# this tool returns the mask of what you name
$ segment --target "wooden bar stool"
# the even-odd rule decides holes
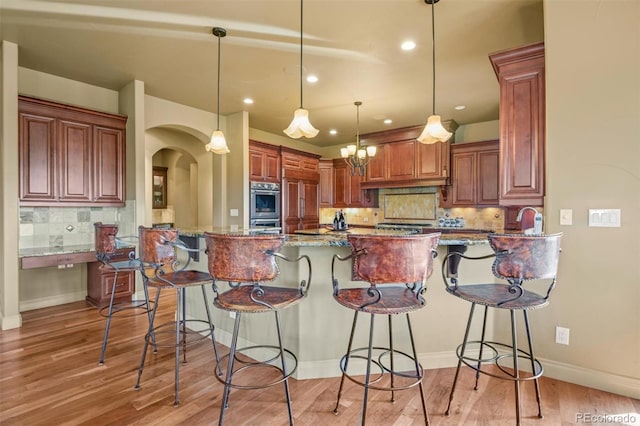
[[[214,279],[214,291],[216,295],[213,303],[217,308],[235,313],[235,319],[229,354],[222,357],[218,363],[218,368],[226,359],[226,375],[217,378],[224,386],[219,423],[223,424],[225,412],[228,407],[231,388],[248,390],[265,388],[283,383],[288,412],[289,424],[293,424],[293,418],[288,379],[297,369],[297,358],[291,351],[283,347],[279,311],[298,304],[307,296],[311,280],[311,262],[307,255],[292,260],[279,253],[284,241],[284,235],[274,234],[260,234],[246,235],[234,234],[226,235],[205,233],[209,270]],[[241,320],[244,314],[252,314],[274,312],[278,345],[258,344],[237,348]],[[308,277],[300,282],[287,285],[290,281],[285,277],[277,283],[273,282],[280,273],[276,259],[292,262],[306,261],[308,269]],[[251,373],[257,368],[274,369],[274,374],[266,378],[264,382],[257,383]],[[222,280],[228,282],[228,289],[220,288]]]
[[[463,341],[456,349],[458,362],[446,412],[449,415],[462,363],[476,371],[475,388],[477,390],[480,373],[496,378],[514,381],[516,418],[517,424],[521,423],[520,390],[519,386],[521,381],[534,381],[538,411],[537,417],[542,418],[541,401],[538,379],[543,373],[543,368],[540,362],[535,358],[528,314],[529,310],[541,308],[548,305],[550,294],[555,285],[560,252],[561,234],[544,235],[502,234],[489,234],[489,242],[494,253],[486,256],[470,257],[458,252],[449,253],[442,266],[443,279],[448,293],[471,303],[470,311]],[[483,283],[459,285],[458,271],[450,272],[447,268],[447,263],[460,261],[458,266],[463,266],[465,260],[477,260],[494,258],[492,269],[494,275],[508,283]],[[507,343],[485,340],[488,308],[510,310],[511,342]],[[471,340],[470,333],[476,305],[484,306],[480,340]],[[518,344],[515,311],[522,311],[529,351],[520,348]],[[545,293],[539,294],[523,287],[526,281],[536,281],[547,282]],[[519,367],[520,358],[529,363],[530,372],[521,371]],[[486,367],[492,365],[492,370]]]
[[[332,278],[334,299],[340,304],[355,311],[347,350],[340,362],[342,374],[334,413],[338,414],[345,378],[365,388],[359,424],[365,424],[369,389],[391,392],[391,401],[395,403],[395,392],[419,387],[425,423],[430,424],[423,387],[423,369],[417,357],[409,313],[422,308],[425,302],[423,296],[427,279],[433,272],[433,259],[436,255],[440,233],[398,236],[390,235],[348,235],[352,253],[344,259],[335,254],[332,261]],[[392,316],[400,314],[406,316],[411,353],[404,352],[394,341],[393,335]],[[368,282],[370,286],[341,288],[335,275],[336,261],[352,260],[352,280]],[[370,314],[368,347],[352,348],[359,312]],[[374,320],[376,315],[388,315],[388,346],[374,346]],[[358,359],[366,359],[366,371],[364,381],[355,377],[355,372],[349,372],[349,365]],[[372,363],[380,370],[372,377]],[[388,384],[382,382],[386,372],[390,380]]]
[[[140,270],[141,263],[135,256],[135,247],[132,247],[126,260],[119,260],[118,246],[129,247],[133,246],[130,237],[118,237],[118,224],[105,224],[97,221],[94,225],[94,243],[97,260],[102,263],[102,268],[113,272],[113,276],[108,278],[112,283],[110,291],[110,300],[109,304],[99,309],[99,313],[106,318],[106,322],[100,356],[99,361],[100,365],[104,364],[105,355],[112,317],[116,316],[125,317],[146,313],[150,319],[151,311],[146,287],[144,287],[144,300],[121,300],[117,298],[118,288],[121,284],[118,278],[118,273],[127,273]]]
[[[148,331],[146,336],[135,389],[140,389],[140,382],[149,345],[155,344],[159,347],[173,347],[175,351],[175,395],[174,406],[179,405],[180,361],[180,354],[182,349],[183,362],[187,363],[186,354],[187,346],[209,337],[212,343],[216,361],[218,361],[218,355],[214,332],[214,325],[212,320],[205,286],[213,283],[212,277],[208,273],[195,270],[187,269],[190,260],[189,256],[183,265],[177,255],[176,250],[193,251],[180,240],[176,229],[147,228],[139,226],[139,245],[142,276],[144,285],[156,289],[155,300],[151,313]],[[175,320],[158,325],[154,323],[158,307],[161,291],[167,289],[176,290],[176,311]],[[186,288],[201,286],[207,320],[193,319],[187,319],[186,304]],[[168,339],[161,339],[164,335],[173,337]],[[197,329],[189,328],[194,326],[205,327]]]

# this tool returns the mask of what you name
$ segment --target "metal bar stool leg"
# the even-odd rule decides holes
[[[228,407],[228,403],[231,384],[233,372],[233,368],[236,354],[237,342],[239,332],[241,315],[241,312],[236,312],[236,316],[234,324],[234,328],[231,342],[230,351],[228,356],[227,371],[223,396],[221,403],[221,409],[219,421],[219,425],[222,426],[224,421],[224,417],[225,411]]]
[[[517,425],[521,425],[521,415],[520,392],[520,377],[518,357],[518,352],[517,331],[516,326],[515,311],[512,309],[510,309],[511,324],[512,332],[512,340],[513,366],[514,388],[515,392],[516,418]]]
[[[460,370],[462,362],[462,357],[464,356],[465,352],[471,325],[474,312],[476,304],[472,303],[462,344],[461,351],[459,355],[459,360],[457,366],[453,384],[452,386],[446,411],[445,410],[445,415],[450,416],[450,410]]]
[[[117,277],[117,269],[114,274],[114,278],[108,311],[103,340],[99,361],[99,365],[104,365],[104,359],[108,338],[110,327],[111,320],[113,312],[114,300],[116,291]]]
[[[153,310],[150,305],[150,301],[148,288],[146,284],[146,283],[143,282],[143,291],[144,293],[145,303],[147,311],[147,315],[149,323],[153,322],[152,316],[152,312]],[[155,332],[153,332],[151,336],[153,344],[154,349],[153,352],[157,354],[158,350],[155,336]],[[154,302],[154,307],[157,303],[158,302]]]
[[[420,378],[419,387],[420,393],[423,412],[425,419],[425,423],[427,426],[430,424],[426,402],[423,383],[424,373],[418,361],[414,338],[411,324],[409,314],[406,314],[408,328],[412,351],[413,358],[415,363],[416,373]]]
[[[153,309],[149,318],[149,325],[147,334],[145,336],[145,342],[142,355],[141,362],[139,367],[137,379],[136,384],[134,387],[135,390],[140,390],[140,385],[141,375],[142,375],[148,347],[151,338],[155,344],[155,335],[153,328],[153,326],[157,309],[160,295],[161,292],[159,288],[156,291],[156,295]]]
[[[175,375],[174,382],[175,393],[174,406],[179,406],[179,392],[180,370],[180,348],[183,343],[182,340],[185,340],[184,355],[185,358],[183,362],[186,362],[186,330],[184,330],[185,324],[185,314],[186,316],[185,307],[185,288],[176,289],[176,331],[175,354]],[[181,328],[184,333],[181,337]]]
[[[370,324],[369,343],[368,351],[366,372],[365,376],[364,395],[361,416],[361,420],[360,424],[364,425],[366,421],[366,415],[368,395],[369,388],[370,382],[371,368],[373,348],[374,324],[375,315],[371,314]]]
[[[279,312],[274,310],[278,338],[283,377],[286,377],[287,372],[286,367],[286,363],[284,354],[284,350],[282,342],[281,331],[279,316]],[[293,426],[293,417],[291,403],[290,392],[289,388],[288,379],[285,378],[283,382],[288,411],[289,420],[289,424]]]
[[[479,354],[476,373],[474,390],[477,391],[478,389],[478,385],[480,374],[480,367],[481,367],[485,338],[486,324],[488,309],[485,305],[484,309],[481,338],[479,350]]]
[[[531,361],[532,374],[536,375],[536,369],[534,352],[533,345],[533,339],[530,331],[530,327],[527,310],[523,310],[523,313],[525,325],[529,348],[529,352]],[[544,417],[541,410],[541,397],[539,383],[538,378],[534,378],[534,382],[536,394],[536,399],[538,407],[538,418],[542,418]]]
[[[354,317],[352,325],[351,332],[349,340],[346,354],[344,358],[344,364],[342,367],[342,371],[343,371],[338,392],[336,405],[334,409],[334,414],[338,414],[339,402],[341,398],[346,373],[349,361],[349,355],[351,351],[357,320],[358,315],[358,311],[354,311]]]
[[[217,349],[217,345],[214,332],[215,327],[214,326],[212,319],[205,286],[201,286],[205,308],[210,329],[211,333],[211,338],[215,356],[217,368],[217,373],[220,377],[222,375],[222,371],[219,362],[219,355]]]
[[[390,358],[390,381],[392,390],[391,393],[391,402],[394,403],[396,402],[395,398],[394,383],[395,383],[394,376],[395,369],[394,362],[393,336],[392,327],[392,315],[388,315],[389,340]]]

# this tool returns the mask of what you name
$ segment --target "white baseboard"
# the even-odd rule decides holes
[[[85,300],[86,295],[86,291],[81,291],[77,292],[69,293],[39,298],[20,301],[19,305],[19,309],[21,312],[53,306],[63,304]]]
[[[21,315],[4,316],[1,312],[0,315],[0,330],[7,330],[16,328],[20,328],[22,325],[22,320]]]
[[[640,399],[640,378],[627,377],[581,367],[541,358],[540,360],[545,370],[544,375],[555,379],[609,392],[634,398]]]

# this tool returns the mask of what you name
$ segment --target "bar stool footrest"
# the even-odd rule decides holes
[[[536,357],[533,360],[535,371],[531,372],[524,370],[520,370],[520,373],[525,373],[525,376],[516,377],[513,368],[513,362],[510,367],[505,365],[505,360],[513,360],[513,346],[504,343],[491,341],[468,341],[466,345],[466,352],[469,353],[469,345],[477,345],[479,349],[472,349],[479,352],[477,357],[475,357],[461,354],[463,343],[457,347],[456,352],[458,359],[470,368],[478,372],[498,379],[516,381],[528,381],[537,379],[543,375],[544,370],[542,365]],[[531,362],[531,354],[518,348],[518,357],[527,362],[527,367]],[[489,364],[494,365],[498,368],[499,372],[491,372],[481,367]],[[480,346],[482,348],[482,352],[489,351],[489,356],[480,358],[479,351]]]
[[[153,310],[153,301],[137,300],[130,300],[132,301],[114,303],[112,307],[112,318],[116,315],[125,318],[147,313]],[[108,318],[109,304],[100,308],[99,311],[100,316]]]
[[[229,358],[230,354],[223,355],[216,365],[216,370],[222,369],[223,374],[215,376],[221,384],[227,384],[230,388],[249,390],[261,389],[277,385],[286,381],[297,369],[298,362],[297,358],[290,350],[283,348],[285,358],[293,361],[284,365],[287,371],[283,371],[282,364],[280,357],[280,349],[278,346],[266,345],[257,345],[236,349],[234,364],[238,363],[242,365],[233,371],[230,383],[226,383],[226,370],[223,366],[223,362]],[[266,368],[276,370],[279,374],[276,379],[264,383],[252,384],[239,384],[237,380],[234,384],[234,377],[244,374],[251,374],[250,371],[255,368]],[[261,352],[274,351],[274,356],[266,355],[270,358],[260,361],[246,354],[251,351]],[[276,361],[279,365],[275,365]]]
[[[169,321],[154,327],[151,333],[147,333],[145,337],[147,344],[154,344],[154,340],[152,336],[155,336],[155,346],[162,348],[176,348],[176,324],[182,325],[184,322]],[[179,344],[189,346],[210,337],[214,333],[207,320],[190,319],[185,321],[186,325],[186,329],[181,331],[181,340]],[[189,324],[204,324],[206,328],[199,330],[188,328]]]
[[[343,356],[340,361],[340,368],[342,373],[352,382],[360,386],[375,390],[388,391],[399,391],[409,389],[421,383],[423,379],[423,367],[418,363],[420,374],[415,373],[416,360],[410,355],[404,352],[395,349],[392,351],[388,348],[382,347],[373,347],[372,350],[378,352],[377,356],[372,356],[371,362],[376,365],[379,371],[375,377],[371,378],[368,386],[362,381],[349,374],[346,364],[348,358],[350,363],[354,359],[367,360],[368,347],[363,347],[350,350],[351,352]],[[384,376],[385,373],[393,374],[394,376],[414,380],[401,386],[375,386]],[[395,355],[400,355],[402,359],[402,364],[408,367],[404,371],[393,370],[388,366],[384,358],[388,357],[390,361],[391,352]],[[410,367],[405,361],[411,361]],[[360,355],[361,352],[365,352],[365,355]],[[397,359],[393,362],[398,363]]]

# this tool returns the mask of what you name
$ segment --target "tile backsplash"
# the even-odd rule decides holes
[[[119,236],[137,235],[134,225],[135,211],[135,204],[133,200],[128,200],[123,208],[111,207],[20,207],[19,249],[25,249],[58,246],[69,246],[83,244],[92,244],[94,240],[94,222],[115,223],[119,225]]]
[[[499,207],[473,208],[450,208],[446,209],[438,207],[439,195],[435,188],[427,187],[420,188],[384,189],[379,190],[379,208],[343,208],[348,225],[374,226],[381,222],[430,224],[439,227],[438,218],[442,217],[449,218],[463,217],[466,228],[484,229],[499,231],[504,230],[504,210]],[[320,213],[320,224],[331,224],[337,208],[321,208]],[[397,201],[410,204],[400,207],[392,204]],[[407,213],[399,215],[406,218],[401,219],[396,217],[398,212]],[[435,207],[431,202],[431,196],[435,197]],[[421,211],[425,212],[423,216],[417,213]],[[391,202],[385,202],[387,197]]]

